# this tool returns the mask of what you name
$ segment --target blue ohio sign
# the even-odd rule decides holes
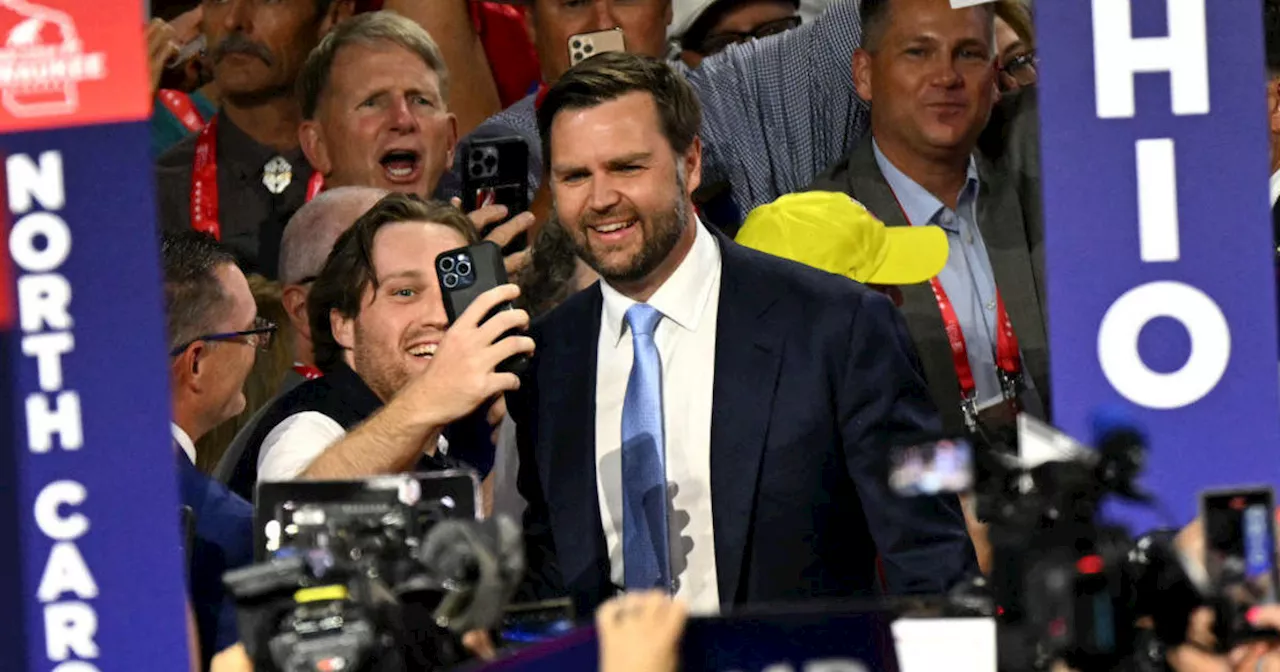
[[[1149,436],[1150,452],[1144,483],[1184,523],[1195,515],[1198,491],[1208,486],[1280,481],[1280,418],[1274,252],[1270,221],[1261,3],[1256,0],[1056,0],[1035,2],[1041,72],[1041,125],[1053,411],[1055,423],[1073,436],[1088,437],[1090,414],[1099,406],[1120,404],[1130,409]],[[1134,527],[1151,527],[1165,522],[1150,512],[1125,512]]]

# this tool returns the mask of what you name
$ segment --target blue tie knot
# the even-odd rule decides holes
[[[636,303],[628,309],[625,315],[625,319],[634,336],[653,336],[656,327],[663,316],[660,311],[646,303]]]

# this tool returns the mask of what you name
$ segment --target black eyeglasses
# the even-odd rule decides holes
[[[768,22],[757,26],[751,32],[740,32],[726,31],[708,35],[695,50],[703,56],[709,56],[724,50],[733,45],[756,39],[760,39],[779,34],[800,26],[803,19],[799,16],[793,16]]]
[[[169,356],[176,356],[182,353],[194,343],[202,341],[224,341],[237,342],[253,346],[264,351],[269,348],[272,336],[278,329],[277,325],[259,316],[255,318],[252,329],[240,331],[203,335],[186,342],[170,351]]]
[[[1038,80],[1038,59],[1035,51],[1030,51],[1010,59],[1000,70],[1003,89],[1010,89],[1034,85]]]

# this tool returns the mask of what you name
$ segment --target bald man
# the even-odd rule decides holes
[[[325,191],[298,210],[288,223],[283,233],[278,267],[284,306],[293,328],[294,375],[286,376],[280,394],[304,380],[321,375],[314,364],[307,307],[307,300],[311,286],[339,236],[389,191],[380,188],[349,186]]]
[[[298,210],[290,219],[283,232],[278,266],[279,280],[282,285],[282,303],[292,326],[293,368],[283,378],[277,396],[285,394],[304,381],[322,375],[314,362],[313,347],[307,310],[307,301],[312,283],[323,266],[338,237],[389,191],[380,188],[349,186],[326,190]],[[214,478],[225,484],[231,477],[250,437],[271,403],[267,403],[241,428],[214,470]]]

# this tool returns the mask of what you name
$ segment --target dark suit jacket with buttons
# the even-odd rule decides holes
[[[710,437],[712,518],[720,602],[727,609],[741,604],[873,595],[879,592],[875,556],[882,556],[888,589],[895,593],[936,593],[947,589],[977,569],[975,557],[956,497],[896,499],[885,488],[888,448],[939,430],[939,421],[900,316],[886,297],[848,280],[745,248],[716,233],[722,256]],[[518,391],[508,395],[508,407],[517,427],[520,462],[519,487],[528,504],[525,526],[529,572],[524,598],[537,599],[570,594],[584,616],[614,593],[597,495],[595,434],[596,368],[603,295],[597,285],[575,295],[531,327],[538,349]]]
[[[181,502],[192,509],[194,516],[194,531],[188,551],[190,562],[188,576],[193,611],[195,615],[203,660],[206,668],[213,655],[239,641],[235,607],[221,580],[225,572],[251,564],[253,560],[253,510],[250,504],[198,470],[175,444]]]
[[[1012,180],[989,163],[979,160],[981,186],[978,198],[978,223],[996,281],[1021,347],[1024,370],[1034,382],[1036,393],[1027,397],[1026,411],[1042,417],[1047,417],[1049,382],[1044,286],[1043,223],[1038,213],[1034,218],[1024,209]],[[960,402],[959,386],[950,347],[935,297],[928,283],[902,287],[903,303],[901,308],[947,433],[957,434],[966,430]],[[889,226],[909,226],[874,157],[871,138],[867,137],[845,158],[820,176],[809,189],[848,193]]]

